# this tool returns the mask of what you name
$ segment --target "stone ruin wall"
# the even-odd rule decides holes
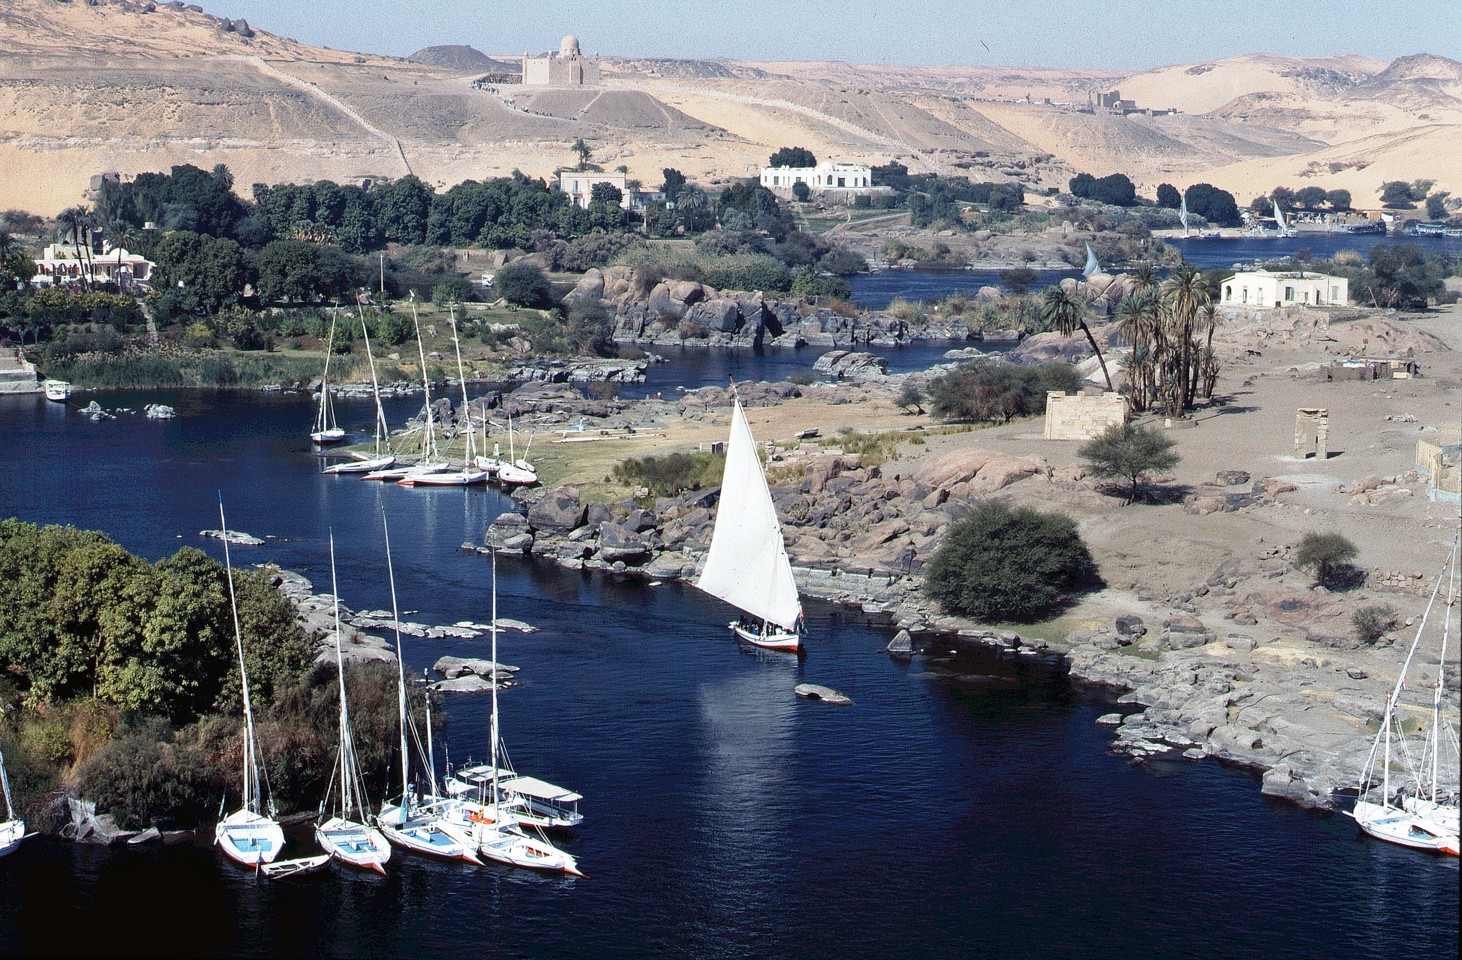
[[[1125,399],[1117,392],[1069,395],[1058,391],[1048,392],[1044,437],[1051,440],[1089,440],[1100,434],[1109,427],[1125,422],[1127,410]]]

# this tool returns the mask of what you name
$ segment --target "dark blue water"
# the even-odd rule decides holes
[[[957,685],[927,676],[927,660],[901,666],[878,652],[889,631],[855,614],[812,602],[805,660],[746,651],[728,640],[725,607],[683,586],[658,587],[506,560],[501,567],[501,613],[542,626],[541,634],[503,636],[501,658],[521,666],[525,685],[502,698],[504,735],[519,768],[584,792],[587,821],[567,842],[589,879],[552,878],[504,868],[445,865],[397,854],[385,880],[332,871],[280,883],[258,882],[205,846],[106,849],[35,838],[0,863],[0,952],[10,954],[786,958],[1151,957],[1453,957],[1457,948],[1457,864],[1359,838],[1352,822],[1262,800],[1253,777],[1206,762],[1135,765],[1108,752],[1109,733],[1093,722],[1111,703],[1068,684],[1057,664],[982,652],[965,655],[961,666],[985,679]],[[376,511],[390,514],[402,603],[423,623],[487,618],[488,560],[457,550],[463,540],[477,541],[506,502],[491,491],[417,491],[322,475],[303,437],[313,412],[308,398],[164,392],[103,398],[108,406],[159,400],[177,405],[179,419],[157,423],[129,417],[97,425],[44,400],[0,398],[0,514],[105,529],[126,547],[155,559],[188,544],[219,552],[196,531],[214,526],[220,488],[236,528],[277,540],[235,551],[236,562],[274,561],[324,579],[327,531],[336,532],[343,599],[356,608],[389,607]],[[486,699],[447,700],[452,759],[485,752]],[[488,642],[407,640],[407,662],[418,670],[445,653],[485,656]],[[841,710],[795,699],[791,687],[803,680],[841,687],[857,704]]]
[[[1462,256],[1462,238],[1303,233],[1294,238],[1170,239],[1164,240],[1179,250],[1188,262],[1203,269],[1232,267],[1236,264],[1308,253],[1311,257],[1326,258],[1342,251],[1356,251],[1365,256],[1376,243],[1411,244],[1457,257]],[[974,293],[982,286],[1001,286],[998,270],[886,270],[857,275],[851,278],[852,298],[868,309],[884,310],[896,296],[911,301],[934,301],[960,291]],[[1058,271],[1039,271],[1034,288],[1038,290],[1067,278],[1079,278],[1082,274],[1075,268]]]

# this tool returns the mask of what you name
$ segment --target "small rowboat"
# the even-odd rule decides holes
[[[314,872],[324,868],[332,858],[328,855],[313,856],[279,861],[261,865],[259,869],[263,874],[271,879],[282,879]]]

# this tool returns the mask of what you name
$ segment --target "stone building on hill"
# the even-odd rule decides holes
[[[525,54],[523,59],[522,82],[523,86],[566,87],[597,86],[601,84],[600,64],[597,57],[589,58],[582,56],[577,38],[570,35],[563,38],[558,52],[536,57]]]

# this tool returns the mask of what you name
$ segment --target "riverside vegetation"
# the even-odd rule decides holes
[[[220,564],[190,546],[154,563],[134,556],[99,532],[37,526],[12,519],[0,521],[0,732],[12,781],[27,821],[42,829],[55,829],[66,794],[93,800],[126,828],[164,823],[188,827],[207,822],[217,811],[219,799],[235,791],[242,750],[239,683],[226,574]],[[274,802],[283,810],[310,808],[323,792],[333,764],[339,697],[333,657],[317,665],[315,638],[308,636],[267,571],[235,571],[233,579],[266,776]],[[375,662],[346,665],[346,678],[362,763],[371,789],[383,791],[397,740],[396,667]]]

